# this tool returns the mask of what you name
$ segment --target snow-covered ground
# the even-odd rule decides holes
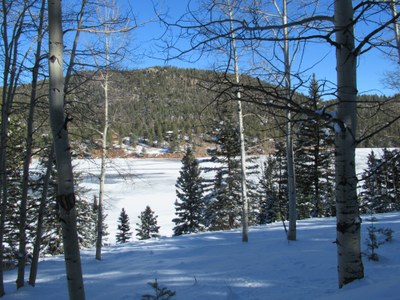
[[[94,250],[82,250],[82,257],[85,287],[87,298],[95,300],[139,299],[146,293],[152,294],[152,290],[147,283],[157,279],[160,286],[176,291],[175,299],[195,300],[272,299],[294,299],[298,300],[321,299],[360,299],[364,300],[381,299],[390,300],[399,299],[400,291],[400,213],[392,213],[377,216],[378,220],[377,227],[394,229],[393,242],[382,245],[377,251],[380,256],[380,262],[372,262],[365,258],[365,279],[353,283],[339,290],[337,285],[335,231],[335,222],[334,218],[302,220],[298,222],[298,241],[287,242],[282,225],[278,223],[252,228],[250,232],[250,239],[248,243],[242,243],[240,230],[197,234],[157,240],[137,242],[103,248],[103,261],[96,261]],[[3,299],[15,299],[60,300],[68,299],[63,257],[51,257],[41,262],[39,266],[38,282],[35,288],[28,286],[15,292],[16,271],[5,272],[6,290],[8,294]],[[366,237],[366,228],[369,222],[363,221],[363,241]]]
[[[94,250],[82,250],[82,258],[85,287],[87,299],[141,299],[142,294],[151,294],[152,290],[147,283],[156,279],[160,285],[176,292],[174,299],[211,299],[355,299],[400,299],[400,212],[378,215],[377,227],[394,229],[393,242],[382,245],[377,251],[380,257],[380,262],[372,262],[365,258],[365,279],[353,283],[339,290],[337,286],[335,231],[335,218],[302,220],[298,222],[298,241],[287,242],[281,222],[252,228],[250,232],[250,242],[245,244],[241,242],[241,231],[237,230],[171,237],[174,217],[175,184],[181,165],[180,160],[144,159],[117,159],[112,162],[106,184],[110,241],[113,245],[119,212],[123,206],[130,217],[133,231],[139,214],[148,204],[156,212],[163,237],[158,240],[136,241],[123,245],[111,246],[103,248],[103,261],[94,260]],[[45,258],[39,265],[38,281],[35,289],[28,286],[16,291],[15,287],[16,271],[5,272],[6,291],[5,299],[17,299],[60,300],[68,299],[63,256]],[[82,183],[96,193],[98,182],[89,174],[99,174],[98,166],[91,161],[81,160],[77,168],[85,171]],[[357,151],[357,168],[360,173],[366,162],[366,157],[370,149]],[[362,231],[363,249],[367,248],[364,242],[367,236],[368,216],[364,216]]]

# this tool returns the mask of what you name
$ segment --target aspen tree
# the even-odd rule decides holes
[[[357,179],[355,167],[355,150],[357,143],[356,138],[357,116],[357,104],[356,100],[357,90],[357,85],[356,70],[357,66],[353,22],[353,8],[351,0],[342,0],[333,2],[335,11],[334,18],[336,33],[336,44],[337,94],[338,101],[337,114],[337,122],[335,125],[335,156],[336,184],[337,237],[336,244],[337,244],[339,288],[353,281],[364,277],[364,270],[361,255],[360,235],[361,221],[359,214],[357,192]]]
[[[57,200],[59,206],[61,223],[62,227],[64,252],[69,296],[69,300],[81,300],[85,299],[78,239],[76,223],[76,213],[74,184],[67,126],[70,119],[64,114],[64,87],[63,64],[63,36],[62,25],[61,0],[48,0],[49,29],[49,96],[50,120],[56,159],[56,163],[58,176],[57,181],[58,185]]]

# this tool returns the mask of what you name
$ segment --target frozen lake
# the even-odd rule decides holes
[[[160,227],[160,234],[164,236],[171,236],[174,225],[172,220],[175,216],[175,208],[174,204],[176,199],[175,189],[175,184],[181,168],[181,159],[113,159],[108,162],[105,190],[105,204],[107,217],[106,221],[108,228],[109,235],[108,239],[111,244],[115,244],[115,235],[118,223],[118,218],[122,208],[125,209],[130,218],[131,229],[133,233],[133,239],[136,239],[135,234],[136,223],[141,212],[142,212],[148,204],[158,217],[158,224]],[[82,159],[74,161],[77,170],[81,171],[83,177],[82,186],[90,190],[89,195],[98,195],[100,167],[100,159]],[[357,149],[356,155],[357,163],[357,173],[360,174],[366,166],[367,156],[373,149],[377,155],[381,155],[381,149],[375,149],[365,148],[363,149]]]

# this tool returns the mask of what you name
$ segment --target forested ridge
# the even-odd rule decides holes
[[[151,146],[160,146],[173,144],[170,151],[178,150],[177,145],[183,145],[187,139],[193,139],[198,145],[202,145],[209,137],[211,124],[218,119],[219,107],[226,104],[220,94],[216,90],[213,84],[222,75],[211,71],[170,67],[154,67],[150,68],[112,72],[110,83],[110,113],[111,117],[110,126],[110,141],[121,143],[125,137],[131,137],[131,141],[134,145],[138,140],[147,143]],[[96,145],[96,135],[94,130],[99,124],[101,118],[103,101],[100,82],[96,81],[96,75],[86,73],[85,77],[91,78],[73,90],[73,99],[79,100],[72,104],[74,108],[70,125],[73,144],[78,145],[89,137],[93,137],[91,144]],[[261,153],[269,152],[271,147],[284,136],[281,129],[285,121],[280,110],[274,111],[270,109],[263,111],[253,103],[244,103],[244,110],[246,115],[244,128],[246,138],[253,146],[257,145],[258,150],[262,149]],[[399,109],[396,104],[387,104],[393,97],[373,95],[363,95],[359,96],[358,130],[361,137],[369,134],[387,122],[387,115],[394,115]],[[399,147],[398,133],[400,128],[399,122],[395,122],[388,128],[360,143],[358,147]],[[333,101],[319,102],[319,108],[332,106]],[[303,102],[307,95],[297,94],[298,102]],[[299,125],[304,117],[298,115]],[[249,81],[257,79],[245,77]],[[81,107],[76,110],[76,104]],[[379,109],[380,105],[386,109]]]
[[[129,137],[133,145],[138,141],[149,144],[149,146],[169,146],[171,152],[175,152],[179,147],[190,140],[200,146],[210,138],[210,128],[214,122],[219,120],[222,106],[233,106],[215,90],[215,80],[223,75],[210,71],[205,71],[194,69],[181,69],[173,67],[154,67],[127,71],[113,71],[110,77],[110,117],[110,141],[121,144],[124,138]],[[84,136],[93,136],[91,130],[99,125],[99,115],[101,115],[103,102],[100,83],[96,81],[96,75],[86,74],[92,78],[79,86],[74,97],[78,101],[80,108],[73,111],[83,112],[71,121],[72,136],[74,136],[73,128],[79,131],[74,134],[78,138]],[[262,144],[274,136],[271,132],[267,133],[267,128],[259,117],[255,114],[256,108],[254,104],[250,104],[245,107],[245,112],[249,114],[246,120],[246,134],[249,140]],[[272,123],[268,123],[269,129]],[[90,110],[86,109],[89,104]]]
[[[151,67],[153,68],[119,71],[112,71],[110,83],[110,121],[109,142],[120,145],[128,136],[133,146],[139,141],[155,147],[171,146],[170,151],[175,152],[190,139],[199,146],[206,144],[212,138],[210,129],[213,123],[219,119],[222,112],[221,107],[232,105],[218,93],[215,84],[223,75],[212,71],[171,67]],[[100,138],[99,129],[103,124],[102,118],[104,101],[102,93],[101,80],[91,72],[82,72],[79,76],[75,76],[72,81],[72,87],[67,97],[68,126],[70,131],[72,147],[78,154],[83,143],[95,157]],[[358,99],[358,134],[361,138],[368,137],[357,146],[362,147],[399,147],[400,122],[395,122],[375,135],[369,136],[375,129],[379,129],[387,123],[390,115],[396,115],[399,110],[395,97],[376,95],[360,95]],[[286,121],[280,110],[263,109],[253,103],[244,103],[244,110],[246,115],[244,127],[246,139],[254,153],[269,153],[276,143],[284,139],[283,125]],[[38,107],[35,122],[37,133],[34,137],[37,146],[43,145],[43,137],[48,135],[47,104],[47,82],[42,82],[37,103]],[[29,91],[30,84],[19,86],[19,92],[16,96],[18,100],[12,119],[11,126],[15,126],[12,139],[16,139],[25,126],[27,100],[25,91]],[[334,100],[320,101],[317,109],[325,107],[334,107]],[[301,127],[304,116],[298,114],[293,126]],[[296,94],[297,100],[301,107],[308,95]],[[249,81],[255,81],[255,78],[245,77]]]

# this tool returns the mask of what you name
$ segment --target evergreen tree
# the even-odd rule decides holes
[[[107,244],[107,239],[109,234],[108,230],[108,226],[105,221],[108,215],[103,213],[102,220],[102,244],[105,245]],[[95,218],[94,218],[97,225],[98,211],[98,201],[96,195],[94,195],[93,203],[92,208]],[[97,231],[98,229],[96,225],[95,231],[96,237],[97,235]]]
[[[205,198],[206,200],[206,221],[209,230],[221,230],[235,228],[240,226],[242,206],[241,199],[240,174],[240,150],[238,130],[236,125],[229,117],[229,113],[224,111],[221,115],[220,119],[212,134],[212,141],[216,146],[208,151],[211,156],[208,162],[212,162],[212,166],[208,166],[202,169],[206,172],[215,172],[214,180],[210,182],[205,188],[208,193]]]
[[[392,150],[384,149],[382,159],[384,163],[383,168],[386,184],[386,190],[387,194],[386,203],[383,203],[383,212],[393,211],[400,209],[400,154],[399,150],[395,149]]]
[[[223,170],[218,170],[214,180],[214,186],[211,192],[207,195],[206,200],[208,202],[206,212],[206,218],[207,226],[208,230],[214,231],[219,230],[225,230],[235,228],[240,226],[240,206],[237,198],[236,200],[229,190],[229,185],[226,181],[223,174],[224,174]]]
[[[275,166],[274,175],[273,175],[277,192],[278,203],[280,215],[280,220],[288,220],[289,215],[289,211],[288,202],[289,201],[288,196],[287,163],[286,148],[285,144],[278,141],[275,145],[275,161],[276,159]]]
[[[361,212],[366,213],[366,212],[381,213],[397,210],[400,208],[399,194],[400,182],[400,154],[398,150],[392,150],[384,149],[383,152],[382,158],[378,158],[373,151],[368,156],[367,167],[364,171],[362,176],[363,180],[362,191],[360,197],[360,204]]]
[[[57,174],[56,168],[54,166],[55,162],[53,158],[51,158],[53,161],[53,166],[51,170],[48,189],[47,196],[47,200],[45,204],[45,213],[43,217],[42,241],[41,252],[43,254],[58,255],[64,252],[62,241],[62,232],[59,217],[59,210],[56,198],[57,188],[56,178]],[[44,156],[43,154],[40,162],[42,173],[47,169],[45,167],[48,163],[48,155],[47,150]],[[43,173],[36,184],[39,188],[41,194],[45,174]]]
[[[208,179],[204,181],[205,198],[206,206],[206,223],[209,230],[218,230],[235,228],[241,226],[243,205],[242,200],[241,175],[242,172],[241,167],[240,144],[239,131],[237,123],[237,116],[234,108],[229,106],[228,103],[223,103],[216,109],[220,109],[217,116],[207,141],[212,143],[216,146],[207,150],[210,156],[210,160],[203,160],[204,163],[209,163],[201,169],[206,173],[211,172],[215,175],[212,180]],[[246,162],[246,180],[248,207],[248,220],[249,224],[255,224],[257,218],[258,210],[256,189],[254,179],[258,173],[258,166],[254,163],[255,159],[247,155]]]
[[[265,224],[274,222],[281,219],[280,206],[283,204],[279,203],[277,184],[277,160],[272,156],[268,156],[267,160],[263,164],[262,172],[260,180],[258,189],[257,189],[259,200],[259,206],[257,220],[257,224]]]
[[[87,198],[77,190],[77,195],[76,193],[77,201],[77,227],[78,239],[80,247],[85,248],[90,248],[95,246],[97,236],[96,235],[97,228],[96,223],[97,217],[96,213],[93,209],[93,206]]]
[[[173,229],[174,235],[178,235],[197,232],[204,230],[204,211],[205,207],[203,197],[203,191],[202,178],[200,174],[199,164],[195,158],[191,147],[187,147],[184,157],[182,159],[182,167],[176,185],[176,193],[177,199],[175,203],[175,208],[177,217],[172,220],[176,225]]]
[[[56,169],[54,167],[51,174],[48,195],[48,200],[46,204],[45,214],[43,218],[43,222],[42,245],[41,250],[42,254],[49,254],[53,255],[62,254],[64,250],[63,248],[62,233],[60,222],[59,208],[56,198],[56,190],[57,188],[55,179],[57,175]],[[76,190],[75,195],[77,199],[77,227],[78,239],[80,247],[87,248],[93,247],[95,245],[96,229],[96,219],[97,217],[95,208],[91,202],[87,199],[86,195],[88,191],[82,188],[80,184],[81,174],[75,173],[74,177]],[[44,173],[41,176],[35,184],[40,195],[42,191]],[[48,161],[41,161],[41,164],[46,164]]]
[[[137,233],[136,235],[139,239],[140,240],[144,240],[152,238],[158,238],[159,236],[159,226],[157,226],[157,217],[159,216],[154,215],[154,213],[149,206],[146,206],[145,210],[143,212],[142,211],[140,216],[138,216],[140,223],[137,223],[138,228],[136,229]]]
[[[116,242],[119,243],[125,243],[129,241],[131,237],[132,233],[130,231],[129,217],[126,212],[124,208],[122,208],[118,222],[119,222],[118,227],[117,226],[118,231],[116,235]]]
[[[307,117],[300,122],[297,134],[297,139],[295,145],[296,150],[295,154],[297,181],[298,218],[318,217],[334,214],[333,210],[334,202],[332,197],[334,188],[333,155],[334,135],[326,126],[322,120],[315,118],[311,119]],[[321,100],[318,83],[314,74],[309,90],[309,96],[303,105],[306,110],[316,112],[319,108]]]
[[[274,222],[280,220],[288,220],[288,202],[287,183],[286,152],[286,148],[283,143],[277,142],[275,145],[275,153],[267,157],[266,161],[263,162],[263,166],[261,169],[261,174],[256,192],[257,194],[257,203],[258,207],[257,212],[257,224],[264,224]]]
[[[386,202],[385,200],[386,196],[385,180],[385,176],[382,176],[383,174],[381,167],[382,167],[382,160],[377,157],[374,151],[370,152],[367,157],[367,167],[364,171],[362,175],[362,191],[360,194],[360,209],[361,213],[372,213],[381,212],[384,210],[382,204]]]
[[[11,134],[8,138],[8,142],[10,146],[6,148],[7,162],[7,168],[3,171],[6,175],[7,183],[7,204],[4,208],[4,224],[2,229],[3,235],[3,261],[11,266],[17,263],[21,257],[26,257],[26,253],[19,253],[19,239],[20,229],[19,225],[23,174],[23,164],[25,149],[24,136],[24,132],[26,125],[19,120],[23,120],[22,116],[17,117],[13,115],[9,119],[9,129]],[[29,233],[26,229],[27,240]],[[31,202],[31,198],[27,201]],[[29,212],[27,216],[31,215]]]

